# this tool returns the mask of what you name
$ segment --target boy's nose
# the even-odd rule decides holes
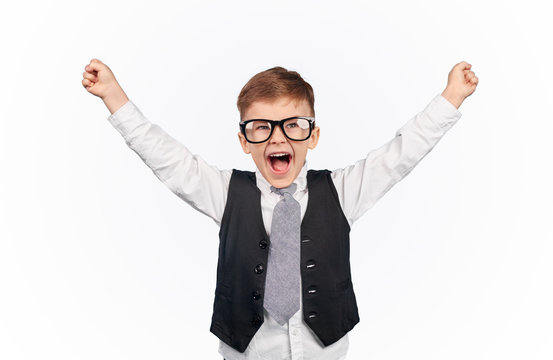
[[[273,134],[272,134],[270,139],[269,140],[270,143],[281,143],[286,142],[286,138],[280,126],[278,126],[273,130]]]

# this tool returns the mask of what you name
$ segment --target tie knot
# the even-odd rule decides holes
[[[295,193],[297,186],[297,184],[293,183],[292,184],[285,188],[276,188],[272,186],[271,187],[271,191],[278,194],[283,196],[286,194],[292,195]]]

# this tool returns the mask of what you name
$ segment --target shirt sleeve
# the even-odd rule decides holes
[[[381,147],[369,152],[366,157],[347,167],[333,171],[331,175],[344,213],[350,225],[368,210],[392,187],[407,175],[433,148],[444,135],[458,120],[462,114],[446,99],[441,95],[437,95],[425,108],[406,123],[396,132],[395,137]]]
[[[208,164],[199,156],[191,154],[187,148],[168,134],[159,126],[150,122],[135,105],[132,101],[129,101],[108,117],[108,121],[114,126],[123,137],[126,143],[170,190],[195,209],[210,217],[219,225],[222,218],[226,201],[229,183],[232,170],[220,170]]]

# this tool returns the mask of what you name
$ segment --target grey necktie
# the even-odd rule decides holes
[[[296,184],[292,183],[289,187],[281,189],[270,188],[274,192],[285,197],[276,204],[273,212],[270,241],[270,245],[266,279],[264,307],[267,311],[280,325],[284,325],[300,308],[300,226],[301,217],[300,205],[292,196],[296,189]]]

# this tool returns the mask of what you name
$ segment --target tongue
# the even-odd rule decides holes
[[[272,160],[272,166],[274,170],[278,172],[282,172],[286,170],[288,165],[288,161],[281,160],[277,159],[273,159],[275,160]]]

